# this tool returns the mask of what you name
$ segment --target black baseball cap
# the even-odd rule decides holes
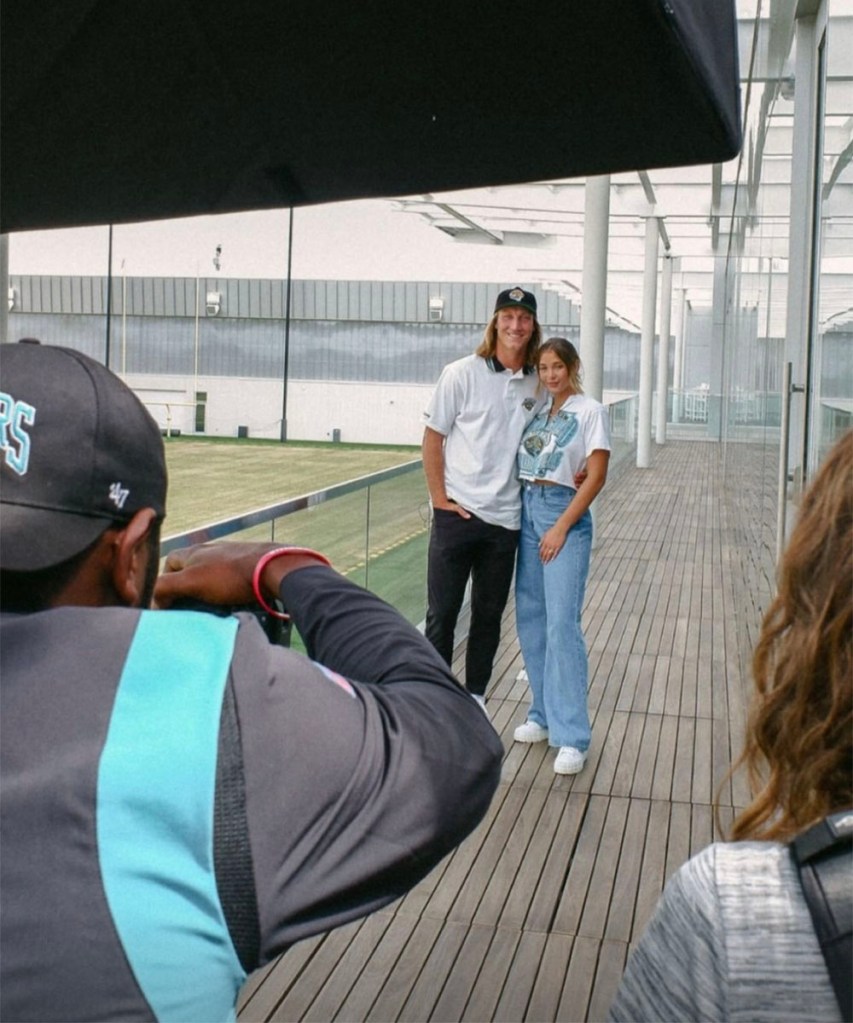
[[[535,316],[537,315],[537,301],[535,295],[518,287],[514,287],[500,292],[496,301],[494,310],[495,314],[500,309],[513,306],[519,306],[525,308]]]
[[[15,344],[0,344],[0,434],[2,457],[0,464],[0,568],[12,571],[34,571],[52,567],[82,552],[113,522],[127,522],[142,508],[153,507],[159,519],[165,515],[167,476],[163,443],[158,426],[132,390],[102,364],[77,351],[28,339]]]

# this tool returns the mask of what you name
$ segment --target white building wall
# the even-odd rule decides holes
[[[336,438],[343,442],[418,445],[422,437],[421,416],[435,385],[413,384],[292,380],[288,382],[287,409],[287,436],[289,440],[331,441]],[[251,438],[279,439],[282,413],[282,382],[255,378],[193,377],[128,374],[126,380],[146,405],[162,429],[180,430],[183,435],[194,433],[195,414],[193,398],[194,391],[206,392],[205,436],[238,437],[238,427],[245,426]]]

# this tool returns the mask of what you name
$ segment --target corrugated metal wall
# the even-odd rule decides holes
[[[445,364],[476,349],[501,285],[471,283],[299,281],[292,284],[287,375],[294,379],[420,383],[434,383]],[[281,379],[284,371],[286,284],[283,280],[211,279],[199,280],[200,307],[196,345],[195,314],[196,282],[194,278],[118,278],[113,279],[109,364],[119,372],[154,374],[201,374],[205,375]],[[107,281],[101,277],[12,276],[16,302],[9,319],[11,338],[34,336],[46,343],[69,345],[104,361],[106,348]],[[639,368],[639,337],[615,327],[606,328],[604,389],[631,390],[637,388]],[[557,334],[578,342],[580,310],[557,294],[526,285],[537,294],[544,337]],[[206,299],[213,290],[221,295],[219,313],[207,316]],[[430,319],[430,299],[443,298],[442,320]]]
[[[291,282],[291,320],[340,320],[421,323],[431,322],[430,299],[443,300],[441,323],[483,325],[490,319],[496,294],[503,288],[513,285],[492,283],[295,280]],[[83,314],[105,315],[107,307],[107,281],[106,277],[11,276],[10,285],[16,291],[13,313]],[[112,277],[112,309],[114,316],[196,317],[196,278]],[[263,319],[284,319],[286,313],[287,283],[280,279],[232,279],[206,277],[198,279],[199,315],[205,318],[207,293],[220,294],[218,318]],[[557,294],[528,283],[521,285],[537,293],[540,322],[571,326],[579,323],[579,308]]]

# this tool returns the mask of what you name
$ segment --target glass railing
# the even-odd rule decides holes
[[[282,544],[313,547],[328,556],[337,571],[385,599],[415,625],[422,627],[426,613],[426,570],[431,514],[428,494],[420,458],[401,465],[164,538],[161,545],[161,558],[183,547],[220,540],[243,541],[268,541]],[[631,457],[636,451],[636,396],[610,396],[605,400],[610,411],[613,452],[611,465]]]
[[[286,545],[309,546],[325,553],[339,572],[385,599],[416,625],[425,619],[429,499],[419,459],[376,473],[165,538],[161,546],[161,556],[181,547],[223,539],[234,541],[270,541]]]
[[[611,453],[609,464],[611,469],[634,456],[636,452],[636,435],[637,397],[635,393],[605,392],[603,402],[608,408],[610,417]]]

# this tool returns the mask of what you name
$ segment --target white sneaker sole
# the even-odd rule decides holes
[[[571,762],[560,761],[559,754],[554,764],[554,773],[562,775],[575,775],[580,773],[585,766],[586,762],[585,756],[579,763],[575,760]]]
[[[515,742],[526,744],[534,744],[547,741],[548,737],[548,731],[542,728],[538,733],[523,733],[519,734],[521,726],[514,731],[513,738]]]

